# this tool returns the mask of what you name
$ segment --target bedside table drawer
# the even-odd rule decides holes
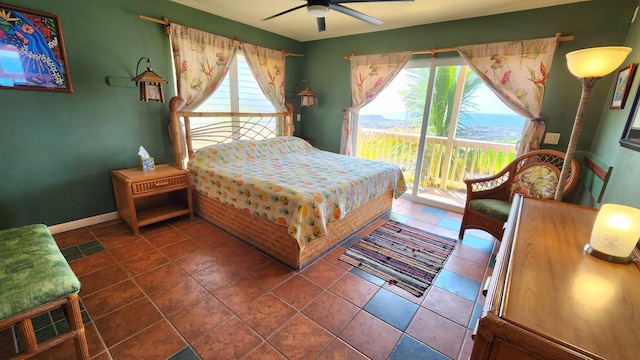
[[[169,188],[183,186],[187,185],[187,175],[181,175],[179,176],[167,177],[160,179],[152,180],[143,182],[131,183],[133,195],[145,193],[159,190]]]

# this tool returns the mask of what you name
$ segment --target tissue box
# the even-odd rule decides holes
[[[155,168],[154,158],[152,157],[148,157],[150,158],[140,158],[141,168],[143,171],[156,169]]]

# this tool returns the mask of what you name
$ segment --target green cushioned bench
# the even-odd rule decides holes
[[[46,225],[38,224],[2,230],[0,230],[0,330],[15,324],[21,341],[24,352],[15,358],[23,359],[56,345],[70,338],[74,338],[78,359],[89,359],[86,336],[80,312],[78,297],[80,283],[60,251]],[[70,326],[70,331],[59,335],[38,345],[31,321],[33,317],[64,305]]]

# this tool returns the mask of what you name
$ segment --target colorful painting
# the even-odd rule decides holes
[[[31,10],[0,4],[0,87],[4,88],[72,92],[72,88],[68,70],[67,61],[60,22],[58,16]]]

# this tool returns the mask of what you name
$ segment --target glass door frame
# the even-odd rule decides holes
[[[426,146],[427,134],[431,109],[431,105],[433,98],[433,89],[435,81],[436,72],[436,68],[440,66],[467,66],[466,62],[461,58],[457,57],[442,59],[424,59],[410,60],[405,69],[421,67],[429,67],[429,78],[421,128],[420,133],[420,138],[417,151],[418,157],[416,160],[416,167],[413,186],[410,194],[404,196],[415,202],[456,212],[461,212],[465,209],[459,206],[423,197],[418,196],[419,182],[422,172],[424,152]],[[455,112],[458,113],[460,105],[460,100],[462,92],[464,88],[464,81],[461,86],[456,86],[456,93]],[[455,124],[452,119],[449,130],[449,138],[454,131],[457,124],[457,115],[456,113]],[[418,184],[415,183],[418,178]]]

